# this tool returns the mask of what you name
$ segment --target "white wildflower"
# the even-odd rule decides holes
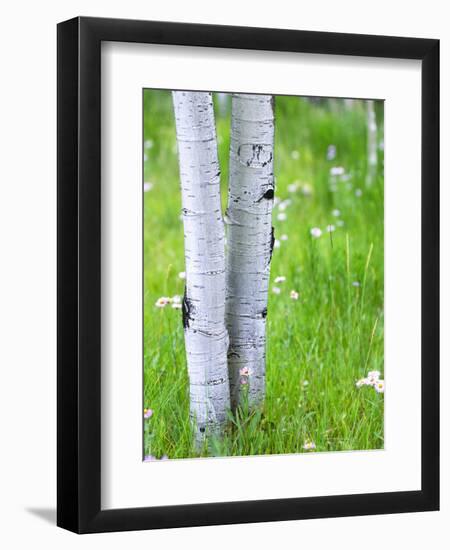
[[[277,215],[277,219],[280,221],[285,221],[287,218],[287,214],[285,212],[281,212]]]
[[[314,450],[316,447],[315,443],[312,441],[308,440],[304,442],[303,449],[306,450]]]
[[[312,237],[317,238],[319,238],[322,234],[322,233],[321,229],[317,227],[313,227],[310,231]]]
[[[149,182],[145,182],[143,185],[143,191],[146,192],[150,191],[153,187],[153,183]]]
[[[335,166],[330,169],[330,175],[333,176],[340,176],[344,175],[345,171],[345,169],[341,166]]]
[[[274,281],[276,283],[280,283],[285,281],[286,279],[286,277],[284,276],[277,276]]]
[[[288,240],[288,236],[287,234],[283,234],[280,236],[280,240],[282,241],[286,241]]]
[[[333,160],[336,156],[336,146],[334,145],[329,145],[327,149],[327,156],[326,154],[327,160]]]
[[[272,292],[275,294],[279,294],[281,293],[281,289],[278,287],[274,286],[273,288],[272,286]]]
[[[291,290],[290,294],[290,298],[293,300],[298,300],[299,296],[299,293],[294,290]]]
[[[335,209],[333,210],[332,211],[332,215],[335,217],[339,217],[341,213],[339,209]]]
[[[279,210],[284,211],[292,202],[292,200],[290,199],[286,199],[281,202],[280,202],[278,206]]]
[[[326,227],[327,232],[329,232],[330,233],[335,231],[336,227],[333,225],[331,224]]]
[[[172,301],[170,297],[164,297],[165,296],[158,298],[159,299],[155,302],[155,306],[159,308],[163,308],[167,305]]]
[[[186,274],[183,270],[182,272],[179,272],[178,277],[181,279],[186,279]]]
[[[298,160],[300,157],[300,152],[298,150],[295,150],[291,151],[291,158],[295,160]]]
[[[310,184],[306,183],[302,185],[301,191],[304,196],[310,196],[313,194],[313,190]]]

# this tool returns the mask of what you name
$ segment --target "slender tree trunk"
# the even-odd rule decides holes
[[[273,157],[274,147],[274,120],[273,97],[269,95],[234,94],[232,98],[232,118],[230,152],[230,167],[228,205],[225,220],[228,227],[227,248],[226,320],[230,339],[230,346],[228,352],[228,364],[230,380],[231,404],[233,411],[241,403],[243,394],[248,392],[249,405],[253,408],[263,403],[265,392],[265,333],[270,265],[274,236],[271,218],[274,194]]]
[[[375,105],[373,100],[367,100],[367,166],[366,185],[371,186],[376,178],[377,164],[377,129]]]
[[[190,414],[194,425],[197,446],[201,445],[206,435],[218,435],[225,424],[230,405],[227,363],[228,335],[225,325],[225,271],[224,226],[221,210],[220,189],[220,173],[218,160],[212,94],[204,92],[173,92],[179,159],[184,230],[186,273],[186,284],[183,305],[183,319],[187,360],[190,384]]]

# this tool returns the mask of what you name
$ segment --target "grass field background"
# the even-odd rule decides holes
[[[250,415],[243,411],[236,417],[231,417],[224,439],[209,441],[200,456],[226,456],[373,449],[383,448],[384,395],[370,386],[357,387],[355,383],[370,371],[380,371],[383,379],[384,346],[383,329],[383,102],[376,102],[378,130],[378,171],[373,185],[366,187],[367,153],[367,121],[365,101],[323,100],[277,96],[275,104],[276,127],[275,150],[276,205],[273,212],[276,242],[272,260],[267,323],[267,391],[264,409]],[[188,380],[180,309],[154,306],[159,297],[183,296],[184,282],[178,275],[184,271],[183,235],[175,129],[170,91],[145,90],[144,98],[144,407],[152,410],[144,421],[144,454],[150,459],[195,457],[189,418]],[[231,102],[229,96],[214,94],[223,205],[226,201]],[[310,234],[313,227],[322,230],[320,238]],[[286,277],[285,282],[275,283],[275,277]],[[290,298],[291,290],[298,293],[298,300]]]

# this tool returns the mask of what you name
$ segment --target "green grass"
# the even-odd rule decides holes
[[[317,451],[376,449],[383,448],[383,396],[370,387],[355,388],[355,382],[372,370],[383,371],[383,180],[382,171],[383,151],[379,151],[379,171],[375,184],[366,189],[366,116],[363,102],[355,101],[350,110],[342,101],[315,101],[292,97],[277,97],[275,158],[276,198],[293,200],[285,211],[288,219],[278,222],[279,207],[274,208],[275,237],[288,236],[273,253],[267,323],[267,391],[264,410],[251,414],[243,411],[230,421],[223,440],[208,441],[200,456],[229,456],[304,452],[303,445],[308,439],[315,442]],[[152,189],[144,194],[144,406],[153,409],[154,415],[144,423],[144,454],[177,458],[199,456],[193,447],[189,415],[188,381],[180,310],[169,308],[157,309],[154,304],[160,296],[183,295],[184,283],[177,274],[184,270],[183,237],[175,131],[170,92],[147,90],[144,95],[144,138],[147,142],[144,180],[153,184]],[[221,109],[215,97],[223,204],[226,200],[230,119],[229,100]],[[350,178],[336,178],[335,191],[330,183],[330,169],[342,165]],[[280,275],[286,276],[279,294],[273,294],[274,278]],[[377,103],[380,142],[382,137],[383,104]],[[336,159],[330,161],[325,157],[330,143],[337,147]],[[309,232],[312,227],[320,227],[324,233],[315,240]],[[288,185],[298,181],[299,191],[289,193]],[[300,293],[297,302],[289,297],[291,289]],[[337,229],[330,234],[324,228],[333,223]],[[339,218],[332,215],[333,209],[341,211]],[[337,220],[345,224],[337,227]]]

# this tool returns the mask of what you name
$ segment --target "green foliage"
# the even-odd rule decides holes
[[[379,168],[376,182],[369,188],[365,187],[367,138],[365,104],[357,100],[348,108],[342,100],[315,100],[277,96],[275,160],[276,197],[293,201],[285,210],[287,220],[278,220],[279,206],[274,209],[275,236],[281,244],[273,253],[267,324],[267,394],[264,409],[251,414],[244,409],[232,417],[223,440],[208,441],[201,456],[229,456],[304,452],[305,441],[315,441],[316,452],[383,448],[384,397],[369,386],[356,387],[355,382],[372,370],[383,371],[383,216],[383,151],[379,149]],[[180,309],[154,307],[158,297],[183,295],[184,281],[177,276],[184,270],[183,237],[175,131],[170,92],[147,90],[144,95],[144,149],[146,156],[143,181],[152,182],[152,189],[144,194],[144,406],[153,409],[154,415],[145,422],[144,442],[145,454],[175,458],[198,456],[193,448],[189,418],[189,392]],[[230,121],[230,99],[220,102],[214,97],[224,206],[226,202]],[[379,142],[383,140],[382,129],[383,105],[378,103]],[[330,168],[344,166],[345,176],[330,177]],[[336,145],[336,159],[327,160],[327,150],[330,144]],[[322,235],[315,239],[309,231],[314,227],[321,228]],[[298,301],[289,297],[291,289],[299,293]],[[274,284],[276,276],[286,276],[286,281]],[[325,228],[332,224],[337,228],[330,234]],[[294,193],[288,186],[295,182],[298,188]],[[282,290],[278,295],[272,291],[274,285]]]

